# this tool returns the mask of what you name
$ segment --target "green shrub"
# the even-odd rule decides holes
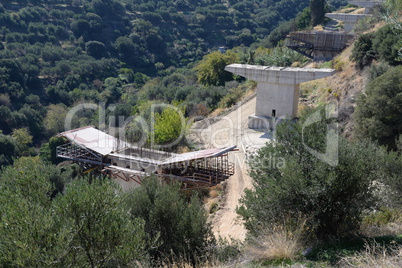
[[[379,143],[381,145],[385,145],[390,149],[397,150],[396,141],[402,131],[402,100],[401,96],[402,92],[402,66],[398,66],[390,69],[387,72],[373,80],[368,86],[365,93],[361,95],[358,99],[355,115],[356,127],[356,132],[359,137],[368,138]]]
[[[305,116],[297,123],[283,123],[277,127],[275,143],[267,143],[250,161],[250,174],[254,181],[254,190],[246,190],[244,197],[240,200],[241,205],[237,211],[245,222],[246,228],[253,233],[258,233],[261,228],[270,228],[282,221],[287,217],[295,218],[302,217],[308,219],[306,224],[309,230],[319,238],[323,238],[335,236],[342,237],[357,231],[359,227],[361,212],[373,205],[372,182],[377,176],[376,150],[375,146],[361,142],[352,143],[334,135],[326,142],[327,121],[321,120],[303,129],[303,123],[316,118],[323,114],[318,111],[313,114]],[[333,159],[329,156],[322,161],[312,154],[311,150],[324,153],[331,149]],[[338,143],[338,148],[332,147]]]
[[[380,62],[379,64],[373,64],[368,67],[367,68],[365,71],[366,72],[367,82],[369,83],[373,81],[376,78],[387,72],[390,68],[390,65],[384,62]]]
[[[156,145],[161,145],[171,143],[169,144],[175,145],[183,139],[186,130],[185,128],[184,107],[178,108],[177,110],[171,107],[166,107],[160,114],[156,113],[155,116],[154,134],[153,138]]]
[[[329,61],[322,63],[319,68],[332,68],[333,62],[332,61]]]
[[[286,67],[290,66],[295,62],[305,62],[307,58],[299,53],[296,52],[286,47],[284,47],[278,46],[271,50],[269,54],[263,55],[255,59],[255,63],[259,65],[271,66],[275,66]]]
[[[211,225],[207,221],[207,217],[206,212],[198,198],[194,196],[190,198],[190,201],[186,201],[185,197],[180,192],[180,185],[176,184],[172,185],[167,185],[163,184],[156,178],[148,178],[143,181],[142,186],[129,194],[128,199],[132,206],[131,211],[132,217],[145,219],[145,230],[148,236],[149,248],[149,253],[152,259],[156,261],[163,261],[163,259],[173,259],[187,256],[192,262],[202,259],[216,242],[212,233]]]
[[[367,225],[382,226],[399,220],[402,219],[402,216],[401,211],[393,209],[385,208],[381,208],[380,210],[370,214],[364,218],[362,224]]]
[[[346,64],[344,61],[336,61],[334,67],[334,69],[338,71],[338,72],[342,71],[344,67]]]
[[[214,52],[210,54],[206,55],[196,68],[198,80],[199,83],[206,86],[222,86],[226,83],[224,82],[233,80],[233,75],[230,73],[224,70],[227,65],[234,63],[237,59],[237,54],[236,54],[229,50],[224,54],[218,51]]]
[[[352,61],[356,62],[358,68],[362,69],[365,66],[370,65],[372,61],[376,58],[376,53],[372,46],[372,41],[374,37],[374,33],[368,33],[366,34],[360,35],[354,45],[350,58]]]
[[[39,158],[20,158],[13,165],[3,170],[0,177],[0,267],[130,267],[135,266],[135,262],[143,259],[146,253],[145,246],[144,220],[138,219],[132,219],[129,213],[129,209],[121,191],[117,188],[115,183],[109,180],[99,180],[87,177],[70,183],[63,192],[54,196],[53,193],[58,190],[58,182],[62,174],[53,166],[44,165]]]
[[[397,60],[398,56],[398,50],[401,49],[397,45],[400,40],[400,36],[402,31],[393,27],[393,25],[388,24],[379,29],[375,34],[373,41],[373,48],[377,51],[379,60],[383,60],[392,65],[400,64],[400,61]]]
[[[384,26],[375,32],[366,34],[360,35],[354,46],[351,54],[350,59],[356,62],[358,68],[362,69],[365,65],[366,66],[370,65],[373,60],[376,59],[387,62],[392,65],[396,65],[400,64],[400,60],[398,58],[398,51],[401,49],[398,45],[400,40],[401,30],[396,28],[393,25],[389,24]]]
[[[90,267],[124,267],[131,266],[137,261],[144,259],[146,251],[146,238],[144,230],[144,220],[136,218],[131,218],[129,212],[130,208],[124,199],[124,195],[114,181],[87,177],[83,179],[77,180],[67,186],[64,194],[56,197],[53,203],[55,213],[61,217],[60,224],[64,227],[59,231],[64,232],[68,230],[71,236],[68,246],[69,250],[64,259],[61,265],[69,266],[72,264]]]

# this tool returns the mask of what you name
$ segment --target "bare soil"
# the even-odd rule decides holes
[[[252,180],[247,171],[247,164],[246,159],[248,154],[261,147],[264,143],[268,141],[264,132],[259,132],[248,129],[247,124],[248,116],[254,114],[256,102],[255,96],[249,99],[249,100],[238,107],[225,116],[211,119],[206,119],[193,125],[190,135],[190,139],[194,142],[203,145],[204,148],[223,147],[237,145],[238,151],[230,153],[229,160],[235,164],[235,174],[227,180],[222,203],[221,208],[213,214],[212,222],[215,235],[228,239],[234,239],[244,241],[246,234],[246,229],[236,213],[236,208],[239,204],[239,200],[242,196],[245,189],[252,189]]]

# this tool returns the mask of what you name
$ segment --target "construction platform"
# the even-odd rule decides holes
[[[325,17],[336,20],[341,21],[344,23],[344,31],[347,32],[352,32],[354,27],[357,23],[360,20],[364,18],[372,16],[373,15],[367,14],[356,14],[336,13],[327,13],[326,12]]]
[[[352,4],[361,7],[365,8],[365,14],[372,14],[373,8],[377,5],[384,3],[384,0],[370,1],[358,0],[360,1],[348,1],[349,4]]]
[[[243,64],[232,64],[225,67],[226,71],[248,78],[257,82],[257,90],[255,114],[249,116],[248,126],[252,129],[273,130],[277,119],[293,119],[297,117],[298,107],[299,91],[300,83],[328,77],[336,73],[335,69],[296,68],[286,67],[262,66]]]
[[[236,150],[236,146],[209,149],[198,151],[179,154],[144,148],[135,147],[128,143],[90,126],[83,127],[58,134],[66,139],[66,143],[57,147],[57,156],[77,163],[83,167],[87,172],[97,172],[106,175],[115,180],[122,186],[123,190],[129,190],[140,186],[144,177],[155,175],[164,181],[171,182],[177,181],[182,183],[182,187],[186,189],[201,188],[214,186],[224,181],[234,174],[234,164],[228,161],[228,153]]]
[[[285,45],[289,48],[305,56],[317,61],[326,61],[330,60],[338,54],[353,42],[355,35],[343,32],[327,31],[297,31],[295,32],[291,32],[287,37]]]

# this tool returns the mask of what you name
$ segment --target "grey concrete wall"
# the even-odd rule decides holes
[[[299,84],[276,84],[264,82],[258,82],[257,89],[256,109],[255,114],[256,116],[275,117],[279,117],[284,116],[288,118],[292,118],[297,117],[298,102],[299,94]],[[273,116],[273,111],[276,113]]]
[[[333,75],[336,71],[331,69],[297,68],[289,68],[269,66],[261,66],[241,64],[232,64],[225,67],[225,70],[245,77],[249,79],[257,81],[257,86],[256,107],[255,114],[249,117],[248,124],[250,128],[259,129],[264,126],[269,125],[270,118],[276,118],[283,117],[291,119],[297,117],[298,109],[299,89],[300,83],[319,79]]]

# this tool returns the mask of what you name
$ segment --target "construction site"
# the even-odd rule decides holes
[[[286,40],[286,46],[291,49],[296,51],[301,54],[307,57],[318,61],[323,60],[330,60],[340,52],[347,47],[352,43],[355,35],[343,32],[323,31],[298,31],[289,33]]]
[[[325,17],[331,19],[333,23],[338,23],[342,29],[328,27],[328,30],[313,30],[290,32],[287,36],[285,45],[289,48],[315,61],[327,61],[333,58],[352,43],[355,37],[354,28],[359,21],[365,18],[372,16],[373,8],[383,2],[383,0],[379,0],[375,1],[347,1],[351,4],[362,7],[364,10],[364,14],[360,14],[356,13],[352,14],[340,13],[326,13]]]
[[[80,128],[71,130],[59,134],[59,136],[65,138],[66,143],[57,147],[56,152],[57,156],[74,162],[80,165],[84,170],[84,172],[91,172],[98,175],[102,174],[115,180],[125,191],[139,187],[146,176],[154,175],[166,182],[181,182],[183,189],[189,189],[202,188],[214,186],[226,180],[234,174],[234,164],[228,161],[228,153],[236,150],[236,146],[209,149],[179,154],[146,148],[139,148],[90,126]]]

